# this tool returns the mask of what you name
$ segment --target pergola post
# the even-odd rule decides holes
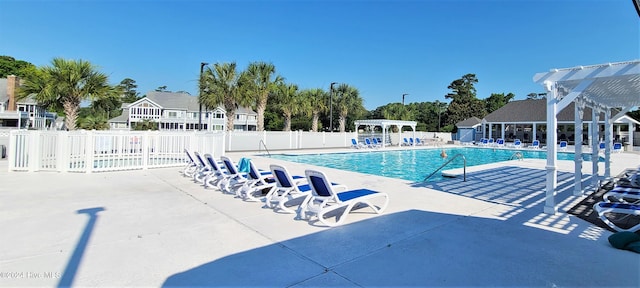
[[[574,191],[573,195],[577,196],[582,195],[582,166],[583,162],[582,153],[583,131],[583,124],[582,124],[584,112],[584,104],[582,101],[578,101],[575,103],[574,114],[574,143],[575,147],[574,156],[575,172],[574,187]]]
[[[605,166],[604,177],[611,177],[610,160],[612,144],[612,132],[613,124],[611,120],[611,109],[605,109],[605,117],[604,121],[605,133]]]
[[[546,83],[545,87],[547,91],[547,107],[546,111],[547,129],[547,161],[545,169],[546,169],[546,195],[544,209],[544,213],[553,215],[557,213],[557,209],[555,203],[555,197],[557,182],[557,169],[556,164],[557,160],[556,147],[557,134],[555,131],[557,124],[557,117],[556,119],[558,98],[556,83]]]
[[[592,166],[592,183],[594,187],[597,187],[599,179],[598,175],[599,145],[599,126],[598,122],[599,118],[599,112],[596,107],[592,107],[592,128],[595,128],[591,131],[592,139],[592,144],[591,142],[592,148],[591,158]]]

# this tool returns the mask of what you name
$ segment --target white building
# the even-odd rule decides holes
[[[200,107],[197,97],[183,92],[166,92],[152,91],[147,93],[146,97],[140,99],[133,103],[126,103],[122,106],[123,114],[108,121],[111,129],[130,130],[133,123],[149,120],[157,123],[159,130],[198,130],[199,123],[202,123],[202,130],[210,131],[223,130],[226,124],[225,111],[222,107],[217,107],[212,110],[207,110],[203,107],[201,120],[200,118]],[[257,126],[257,113],[248,108],[238,107],[235,112],[234,125],[234,130],[255,131]]]

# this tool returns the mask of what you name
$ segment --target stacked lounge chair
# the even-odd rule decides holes
[[[603,196],[603,201],[595,204],[593,208],[597,212],[600,219],[611,228],[617,231],[626,231],[635,232],[640,230],[640,222],[631,227],[624,228],[615,223],[625,218],[633,216],[640,216],[640,168],[628,174],[630,175],[621,179],[614,184],[614,188],[607,192]],[[617,217],[615,221],[609,217]]]

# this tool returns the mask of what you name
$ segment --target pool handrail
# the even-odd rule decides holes
[[[423,182],[425,182],[437,172],[441,170],[444,167],[455,159],[459,157],[462,157],[463,159],[463,182],[466,182],[466,159],[463,154],[457,154],[449,159],[448,161],[443,164],[437,169],[429,175],[428,176],[424,178]]]
[[[268,156],[271,157],[271,155],[263,140],[261,139],[259,143],[259,148],[258,155],[261,151],[261,147],[262,148],[260,145],[261,143],[267,153]]]

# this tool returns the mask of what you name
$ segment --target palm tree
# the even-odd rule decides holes
[[[89,115],[78,120],[78,127],[82,129],[93,130],[105,130],[109,129],[108,119],[102,115]]]
[[[270,93],[276,89],[277,83],[282,82],[283,78],[279,76],[274,77],[275,71],[275,67],[273,64],[264,62],[254,62],[249,64],[246,73],[243,77],[243,93],[247,92],[249,96],[254,98],[257,115],[257,131],[264,131],[264,114]]]
[[[114,88],[108,85],[108,78],[105,74],[98,72],[92,64],[86,61],[80,60],[67,60],[60,58],[54,58],[52,62],[52,66],[45,66],[39,69],[39,72],[33,74],[25,79],[25,85],[19,89],[19,97],[24,98],[31,94],[35,94],[35,100],[42,105],[46,107],[53,106],[62,106],[65,114],[65,124],[68,130],[75,130],[79,107],[82,100],[89,99],[99,99],[105,95],[111,94]]]
[[[325,91],[320,88],[314,89],[306,89],[301,92],[301,104],[300,102],[301,113],[308,116],[311,115],[312,117],[312,124],[311,131],[316,132],[318,131],[318,127],[319,117],[320,113],[324,113],[328,111],[329,106],[328,108],[327,104],[329,96],[329,93]]]
[[[340,132],[345,132],[346,121],[350,111],[355,114],[363,110],[363,99],[359,95],[359,91],[354,87],[352,87],[347,84],[340,84],[335,91],[337,96],[337,104],[336,104],[339,115],[339,122]]]
[[[301,111],[300,107],[301,99],[300,94],[298,91],[298,86],[294,84],[290,84],[280,83],[277,88],[276,93],[276,98],[278,102],[278,108],[282,111],[284,118],[284,127],[283,131],[291,131],[291,120],[293,115],[297,115]]]
[[[234,124],[234,116],[238,105],[248,105],[248,99],[239,91],[238,86],[240,75],[236,70],[237,66],[235,62],[229,63],[214,63],[213,68],[207,67],[203,73],[200,82],[202,94],[199,102],[206,107],[216,107],[222,104],[226,112],[227,124],[227,131],[233,130]]]

